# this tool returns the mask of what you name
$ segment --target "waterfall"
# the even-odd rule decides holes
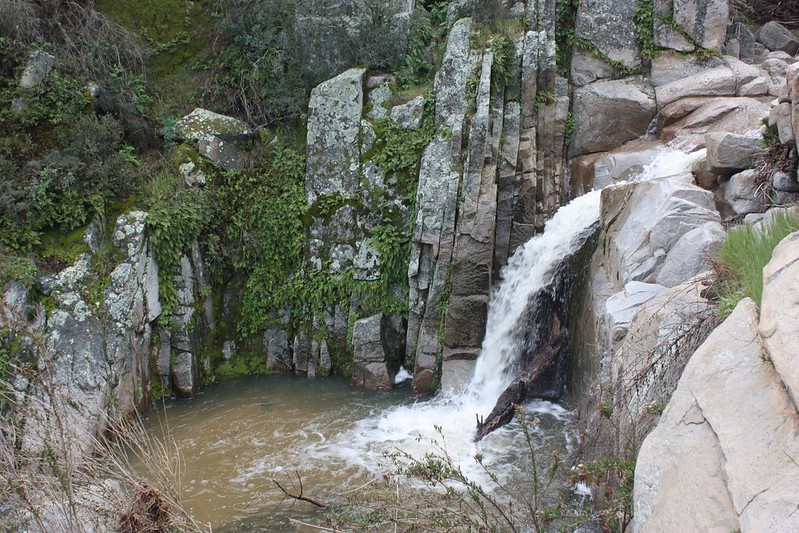
[[[465,472],[479,477],[482,469],[474,465],[470,459],[479,451],[488,461],[495,460],[495,469],[501,462],[514,460],[502,454],[514,443],[514,430],[499,430],[477,445],[472,441],[476,425],[475,415],[487,415],[492,409],[498,397],[514,378],[513,367],[522,350],[519,334],[528,324],[520,324],[531,297],[538,291],[547,289],[556,275],[558,266],[579,248],[586,233],[599,219],[600,191],[593,191],[560,208],[546,225],[543,233],[534,237],[516,251],[502,271],[500,283],[493,293],[489,310],[486,333],[472,378],[462,390],[444,390],[435,398],[378,412],[356,424],[355,428],[320,446],[312,446],[305,452],[312,456],[345,458],[346,462],[374,472],[376,465],[385,464],[384,453],[396,448],[420,458],[430,451],[430,442],[444,439],[448,455],[461,461]],[[689,169],[694,161],[704,156],[701,151],[688,154],[672,149],[665,148],[636,178],[640,180],[675,175]],[[559,405],[535,400],[527,410],[535,414],[543,413],[557,421],[565,421],[570,414]]]
[[[543,233],[531,239],[516,251],[501,272],[501,283],[493,293],[489,310],[486,332],[472,380],[466,390],[490,405],[489,411],[498,397],[514,378],[513,366],[519,354],[519,345],[516,333],[522,327],[519,323],[532,295],[550,285],[558,267],[564,259],[576,252],[583,243],[585,234],[599,219],[600,191],[593,191],[578,198],[558,210],[551,220],[547,222]]]

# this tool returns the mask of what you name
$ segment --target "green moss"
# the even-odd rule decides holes
[[[59,229],[52,229],[44,233],[41,238],[41,244],[37,252],[37,256],[42,260],[54,259],[60,262],[70,264],[74,263],[81,254],[89,253],[89,247],[83,240],[86,230],[85,226],[76,229],[65,235],[60,233]]]
[[[98,0],[97,9],[118,24],[141,36],[154,54],[149,59],[150,67],[156,78],[164,78],[174,74],[209,46],[206,28],[209,19],[205,11],[209,1],[202,0]]]

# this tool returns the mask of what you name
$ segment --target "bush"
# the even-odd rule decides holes
[[[751,297],[759,307],[761,303],[763,288],[763,269],[771,258],[773,250],[780,241],[789,234],[799,229],[799,215],[780,213],[774,217],[770,223],[766,223],[761,231],[756,231],[751,225],[743,225],[735,228],[730,231],[716,258],[716,269],[718,276],[716,290],[719,302],[719,314],[723,317],[728,316],[743,297]]]
[[[799,27],[799,4],[794,0],[731,0],[730,7],[733,20],[734,19],[761,24],[774,20],[789,26]]]

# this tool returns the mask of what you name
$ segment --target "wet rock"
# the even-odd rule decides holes
[[[290,350],[288,336],[285,330],[270,328],[264,334],[263,341],[265,349],[267,353],[267,370],[274,371],[287,371],[291,370],[292,362],[292,358]]]
[[[570,157],[616,148],[625,142],[640,137],[645,133],[655,114],[656,108],[651,86],[642,80],[629,79],[625,80],[597,81],[574,91],[573,114],[575,127],[569,151]]]
[[[174,362],[172,366],[172,380],[173,386],[176,392],[184,396],[191,396],[196,390],[198,386],[198,369],[196,359],[192,353],[188,352],[178,352],[174,358]]]
[[[771,21],[762,26],[756,33],[756,40],[761,43],[769,50],[777,50],[785,52],[791,55],[795,55],[799,50],[799,39],[789,30],[781,24],[775,21]]]
[[[30,54],[28,61],[19,81],[19,87],[23,89],[30,89],[39,85],[48,75],[52,67],[55,60],[54,56],[42,50],[37,50]]]
[[[616,278],[622,287],[630,281],[655,282],[667,257],[681,238],[692,230],[710,222],[717,224],[721,221],[711,193],[692,184],[692,175],[688,175],[634,183],[602,191],[602,219],[606,224],[605,268],[610,279]]]
[[[762,138],[723,132],[707,133],[705,140],[707,151],[708,169],[715,174],[730,175],[742,170],[752,167],[754,163],[764,152],[762,144]]]
[[[352,341],[354,351],[352,383],[353,387],[362,388],[368,390],[387,390],[393,386],[394,377],[399,367],[404,347],[401,342],[396,342],[401,339],[402,324],[400,317],[378,314],[367,318],[357,320],[353,327]]]

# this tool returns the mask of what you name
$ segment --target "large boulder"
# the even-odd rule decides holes
[[[706,135],[705,142],[707,149],[708,168],[711,172],[722,175],[730,175],[753,166],[757,159],[765,153],[762,144],[762,137],[749,136],[724,132],[714,132]]]
[[[736,95],[737,83],[734,71],[728,67],[724,66],[703,71],[693,75],[656,87],[655,91],[658,109],[662,109],[669,104],[681,99],[698,96],[731,96]]]
[[[799,50],[799,40],[796,35],[780,23],[775,21],[771,21],[762,26],[756,33],[756,40],[764,45],[767,49],[775,51],[782,51],[794,56]]]
[[[215,138],[228,141],[246,140],[253,132],[246,123],[238,119],[200,108],[195,108],[191,113],[177,121],[174,127],[176,135],[189,142],[210,141]]]
[[[602,190],[602,216],[605,226],[605,241],[604,252],[608,276],[622,287],[630,281],[655,282],[666,264],[670,266],[662,279],[673,286],[692,278],[705,263],[700,256],[713,247],[721,231],[720,216],[715,207],[713,194],[694,185],[690,174],[673,177],[640,182]],[[679,246],[675,245],[691,231],[701,227],[706,228],[689,237]],[[678,265],[682,262],[692,266],[683,270]]]
[[[764,282],[759,332],[764,341],[770,360],[780,377],[794,403],[794,410],[799,404],[799,366],[796,356],[796,340],[799,335],[799,231],[785,238],[773,251],[771,260],[763,270]]]
[[[695,55],[687,55],[669,50],[661,50],[651,60],[650,74],[649,78],[652,85],[656,87],[677,81],[683,78],[697,74],[705,70],[722,66],[721,60],[717,58],[711,58],[707,60],[703,60]]]
[[[795,437],[799,424],[799,415],[782,384],[781,376],[764,356],[756,305],[749,299],[743,299],[725,322],[713,332],[691,358],[657,427],[645,440],[638,455],[635,475],[633,531],[793,531],[799,528],[795,497],[796,464],[794,458],[799,456],[799,442]],[[798,272],[792,272],[784,277],[795,287]],[[799,248],[793,243],[794,259]]]
[[[698,148],[705,147],[705,134],[713,132],[727,132],[741,134],[748,134],[759,129],[763,117],[767,114],[770,107],[769,103],[755,98],[713,97],[693,97],[678,100],[661,109],[658,115],[658,125],[659,137],[665,141],[674,139],[685,145],[690,145]]]
[[[196,147],[202,156],[220,165],[223,169],[228,170],[239,168],[243,163],[243,156],[241,152],[235,145],[235,141],[244,141],[252,135],[252,131],[246,123],[238,119],[200,108],[196,108],[189,114],[177,121],[174,128],[177,136]],[[180,170],[185,174],[190,174],[195,168]]]
[[[656,107],[651,86],[645,81],[638,79],[598,81],[575,90],[572,110],[575,127],[569,152],[570,157],[617,148],[625,142],[640,137],[645,133],[655,114]]]

